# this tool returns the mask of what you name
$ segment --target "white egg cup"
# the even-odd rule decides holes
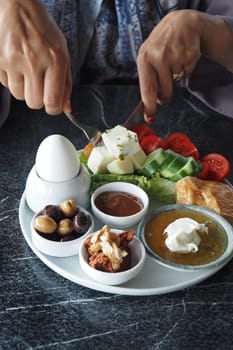
[[[78,203],[76,204],[84,208],[88,208],[90,204],[90,198],[89,194],[90,184],[90,176],[81,164],[79,174],[72,179],[62,182],[57,182],[47,181],[41,178],[38,174],[36,170],[36,166],[34,165],[31,170],[27,178],[25,192],[26,196],[26,200],[29,207],[34,213],[38,212],[47,205],[51,204],[54,205],[59,205],[63,201],[69,199],[73,199]]]

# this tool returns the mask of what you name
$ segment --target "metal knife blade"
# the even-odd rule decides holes
[[[139,122],[143,119],[144,113],[144,108],[143,103],[144,102],[140,101],[128,118],[124,123],[124,125],[126,128],[130,128],[134,126],[139,124]]]

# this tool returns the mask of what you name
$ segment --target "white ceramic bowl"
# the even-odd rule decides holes
[[[212,210],[198,206],[186,204],[176,204],[172,205],[166,205],[155,210],[145,216],[138,226],[137,235],[143,242],[149,255],[161,264],[171,268],[186,271],[190,271],[215,268],[225,264],[233,258],[233,227],[227,220]],[[200,250],[202,243],[204,249],[203,258],[197,257],[197,253],[179,254],[183,256],[182,263],[174,260],[175,255],[169,257],[169,251],[164,242],[165,238],[163,238],[163,242],[160,243],[160,247],[164,246],[166,256],[162,253],[161,253],[153,246],[152,239],[148,239],[148,235],[145,235],[146,230],[146,226],[153,218],[158,217],[160,214],[175,211],[182,213],[182,217],[190,217],[199,222],[208,225],[208,232],[207,236],[212,233],[212,237],[221,237],[220,239],[224,244],[219,252],[209,243],[205,243],[204,238],[200,243],[198,250]],[[148,228],[148,233],[149,231],[152,238],[152,227],[157,227],[161,225],[154,222]],[[199,214],[206,218],[205,222],[198,220],[196,216],[192,215],[199,215]],[[207,261],[205,263],[205,253],[212,257]],[[189,254],[193,254],[192,263],[188,256]],[[218,246],[222,243],[216,242],[216,246]],[[184,210],[186,214],[183,216]],[[159,240],[159,236],[155,239]],[[187,256],[187,264],[185,260]]]
[[[28,205],[30,209],[36,213],[40,211],[40,209],[49,204],[57,205],[68,198],[74,199],[81,207],[87,208],[90,204],[90,198],[89,194],[90,184],[90,177],[86,170],[82,166],[81,165],[79,175],[70,180],[62,182],[55,182],[43,180],[37,173],[35,165],[34,165],[31,170],[27,178],[25,191],[26,195],[26,200]]]
[[[100,187],[95,190],[91,197],[91,204],[92,212],[101,223],[109,225],[111,228],[115,228],[124,229],[135,226],[146,214],[149,206],[149,198],[146,192],[138,186],[130,183],[124,182],[111,182]],[[115,216],[109,215],[100,210],[96,205],[95,201],[98,195],[104,192],[108,192],[109,191],[124,192],[135,196],[139,198],[142,202],[143,206],[141,210],[135,214],[128,216]]]
[[[45,254],[56,257],[67,257],[72,256],[78,254],[80,244],[84,238],[88,236],[94,229],[94,220],[91,214],[85,209],[79,206],[80,211],[84,213],[90,217],[90,225],[88,229],[81,237],[68,241],[53,241],[43,237],[35,230],[33,224],[35,217],[40,213],[36,213],[33,217],[31,221],[31,229],[32,241],[35,247],[40,251]]]
[[[146,254],[144,246],[140,240],[136,236],[129,244],[131,252],[131,268],[127,270],[120,272],[113,272],[115,273],[108,272],[104,272],[93,268],[89,265],[88,260],[88,253],[87,249],[85,245],[85,241],[88,237],[96,233],[92,233],[83,239],[80,245],[79,252],[79,258],[80,264],[82,268],[85,272],[88,275],[94,280],[100,283],[107,285],[118,285],[126,282],[135,277],[142,270],[145,260]],[[118,234],[123,231],[114,229],[110,231]]]

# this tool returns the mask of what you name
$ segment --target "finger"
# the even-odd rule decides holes
[[[200,48],[199,45],[199,41],[195,46],[190,49],[187,49],[185,50],[184,61],[183,61],[185,69],[186,75],[187,77],[190,76],[194,69],[201,56]]]
[[[25,96],[24,95],[24,76],[18,73],[12,74],[13,73],[8,73],[8,87],[11,93],[16,99],[20,100],[24,100]]]
[[[71,103],[70,103],[72,88],[72,81],[71,72],[69,68],[67,75],[65,89],[64,96],[63,107],[63,111],[70,112],[72,112]]]
[[[66,78],[67,68],[59,62],[58,64],[54,64],[47,69],[45,73],[44,84],[44,91],[43,98],[45,109],[48,114],[55,115],[62,113],[64,100],[66,82]]]
[[[173,60],[172,64],[171,65],[171,73],[174,74],[178,74],[178,75],[182,72],[184,72],[184,75],[180,82],[181,82],[185,80],[185,78],[189,77],[192,73],[200,57],[200,54],[198,50],[197,51],[193,50],[189,50],[187,49],[184,53],[184,54],[179,56],[177,60]],[[177,81],[178,82],[179,84],[179,81]]]
[[[7,88],[8,88],[8,76],[6,72],[2,70],[0,70],[0,80],[1,84]]]
[[[159,51],[160,50],[152,49],[148,52],[147,57],[148,63],[152,66],[156,73],[158,85],[157,94],[157,103],[162,104],[170,100],[172,96],[173,90],[173,86],[172,77],[171,75],[169,57],[164,56],[164,53]]]
[[[25,100],[28,106],[29,107],[33,109],[39,109],[43,107],[43,73],[38,71],[32,73],[28,72],[25,74],[24,83],[24,90]]]
[[[162,65],[156,69],[158,69],[157,73],[158,79],[159,88],[158,91],[158,103],[161,104],[168,102],[171,98],[173,93],[173,83],[172,78],[169,67],[166,65]]]
[[[186,78],[190,77],[193,71],[194,70],[199,59],[199,58],[196,60],[191,60],[188,62],[186,62],[184,69],[185,73],[185,76]]]
[[[141,96],[143,103],[144,107],[145,119],[150,119],[154,117],[156,112],[158,93],[158,80],[156,72],[152,66],[142,58],[140,56],[137,61],[138,69],[139,81]]]

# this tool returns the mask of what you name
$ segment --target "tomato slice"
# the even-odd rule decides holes
[[[166,147],[168,148],[172,148],[172,147],[176,142],[187,141],[191,141],[189,137],[184,133],[180,132],[176,132],[174,133],[173,133],[167,137],[165,141],[166,143]]]
[[[178,141],[173,144],[171,148],[173,151],[178,153],[186,157],[192,156],[194,159],[198,160],[199,158],[199,152],[195,145],[190,141],[188,140],[181,140],[183,141]]]
[[[228,161],[223,155],[216,153],[212,153],[204,156],[201,160],[202,164],[206,162],[208,164],[209,168],[208,175],[207,173],[207,178],[208,180],[221,181],[229,174],[230,170],[230,165]]]
[[[137,134],[139,142],[146,136],[150,135],[154,135],[155,134],[154,130],[146,125],[142,124],[139,124],[134,127],[133,127],[129,129],[133,131]]]
[[[209,167],[210,169],[208,162],[203,162],[201,161],[202,168],[200,172],[197,177],[200,179],[205,180],[207,179],[209,171]]]
[[[141,140],[140,145],[141,147],[147,155],[153,151],[158,148],[163,147],[163,140],[161,138],[154,134],[155,135],[150,135],[146,136]]]

